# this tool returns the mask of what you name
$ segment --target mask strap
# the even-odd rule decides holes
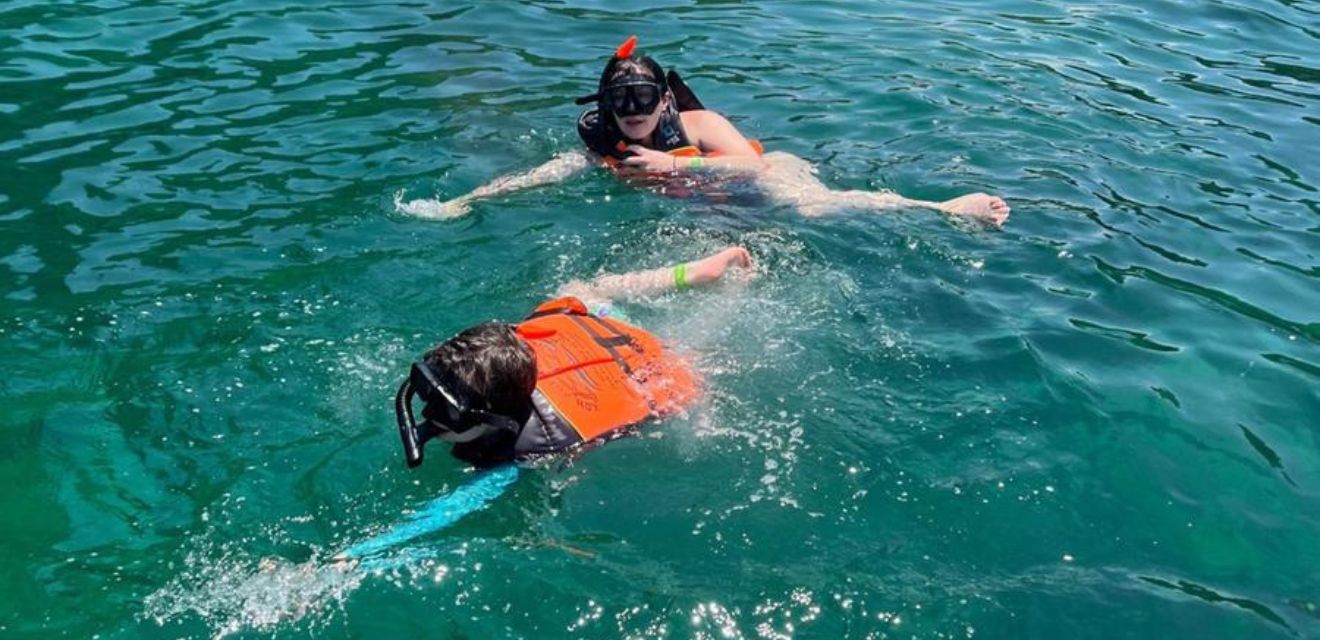
[[[428,420],[419,427],[416,423],[412,407],[412,398],[416,395],[411,376],[400,385],[395,398],[396,419],[408,466],[412,468],[422,464],[424,456],[423,448],[426,442],[433,438],[454,444],[470,442],[496,431],[508,431],[517,436],[521,431],[521,424],[512,418],[479,410],[470,410],[465,407],[457,407],[461,413],[479,416],[482,422],[460,432],[455,431],[447,425],[437,425]],[[415,367],[444,395],[446,401],[453,401],[450,391],[439,385],[432,371],[423,363],[415,363]]]
[[[497,431],[510,431],[516,435],[520,430],[516,421],[506,417],[480,412],[484,421],[462,432],[457,432],[445,430],[433,436],[440,440],[451,443],[464,443],[472,441]]]

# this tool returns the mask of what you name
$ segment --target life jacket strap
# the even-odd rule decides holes
[[[516,435],[520,429],[513,420],[504,418],[500,416],[488,415],[487,419],[491,421],[474,426],[461,432],[456,432],[443,427],[436,429],[434,438],[442,441],[456,444],[470,442],[495,432],[502,431],[510,431]]]
[[[567,296],[547,301],[536,307],[524,320],[529,320],[555,314],[581,315],[584,316],[589,315],[589,311],[584,303],[578,298],[571,296]]]
[[[592,337],[593,341],[605,350],[619,367],[630,377],[634,377],[633,369],[618,351],[618,347],[627,346],[639,351],[631,337],[619,332],[595,316],[588,316],[578,317],[574,316],[572,320]],[[592,325],[598,325],[611,335],[607,336]]]

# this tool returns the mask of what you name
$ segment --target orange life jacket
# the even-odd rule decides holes
[[[711,158],[717,158],[725,155],[719,152],[703,153],[696,145],[688,145],[664,151],[669,155],[682,158],[700,157]],[[759,157],[764,154],[764,149],[759,140],[749,138],[748,141]],[[621,164],[621,160],[609,155],[601,157],[608,167],[615,167]],[[627,142],[619,141],[616,146],[620,152],[627,152]]]
[[[515,457],[562,451],[580,443],[616,435],[621,430],[648,420],[678,413],[695,401],[700,391],[699,378],[687,362],[669,350],[653,334],[621,321],[591,315],[581,301],[570,296],[542,303],[516,330],[535,354],[538,378],[533,398],[533,414],[520,433],[515,448]]]

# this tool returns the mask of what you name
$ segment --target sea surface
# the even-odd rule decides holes
[[[0,536],[0,636],[7,638],[1011,638],[1320,638],[1320,67],[1320,4],[1290,0],[1216,0],[1200,2],[858,1],[509,2],[1,1],[0,13]],[[568,280],[689,260],[734,243],[748,247],[759,263],[753,280],[628,302],[627,313],[687,352],[707,378],[706,399],[688,415],[550,468],[529,470],[489,507],[411,543],[373,570],[329,560],[474,477],[435,446],[421,469],[406,469],[393,423],[392,395],[413,357],[471,323],[519,317]],[[1014,210],[1003,230],[952,222],[931,211],[851,212],[811,220],[774,203],[668,198],[595,171],[558,184],[487,200],[458,220],[421,219],[396,210],[395,199],[446,199],[578,147],[573,98],[591,92],[606,56],[629,34],[752,138],[813,162],[828,185],[940,200],[976,190],[1004,195]]]

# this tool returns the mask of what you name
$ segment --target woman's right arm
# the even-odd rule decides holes
[[[565,180],[593,166],[596,162],[593,156],[581,151],[571,151],[557,155],[549,161],[529,171],[502,177],[478,188],[467,194],[448,201],[440,201],[433,199],[420,199],[404,202],[397,196],[394,204],[399,211],[422,217],[443,219],[461,217],[469,212],[473,201],[518,190],[530,188]]]
[[[622,164],[651,172],[716,171],[735,173],[754,173],[766,167],[755,146],[723,116],[714,111],[696,110],[681,113],[683,125],[690,141],[704,153],[706,157],[682,158],[636,145],[628,146],[635,155],[622,160]]]

